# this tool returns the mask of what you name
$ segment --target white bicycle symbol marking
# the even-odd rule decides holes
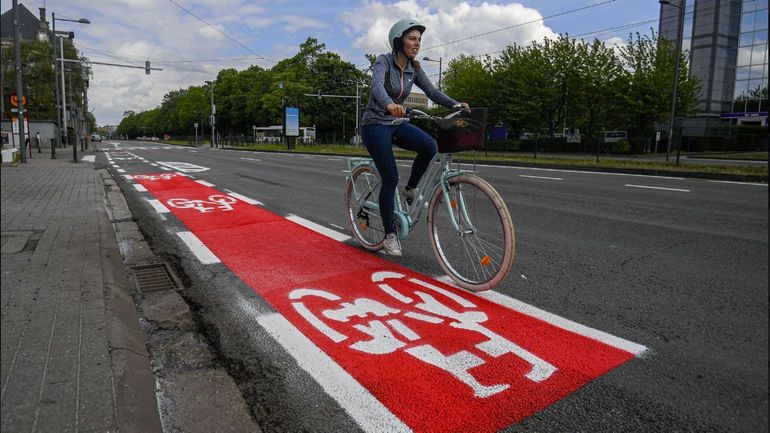
[[[338,329],[352,319],[367,319],[369,323],[352,325],[358,332],[357,340],[348,345],[352,349],[369,354],[380,355],[392,353],[400,349],[421,361],[445,371],[472,389],[476,398],[487,398],[508,389],[511,385],[507,383],[484,385],[473,376],[471,370],[486,363],[483,358],[497,358],[507,354],[512,354],[528,362],[532,367],[525,377],[534,382],[543,382],[557,371],[556,367],[481,324],[489,319],[474,303],[452,292],[415,278],[407,279],[427,291],[415,291],[416,300],[399,292],[383,281],[390,279],[408,278],[402,274],[391,272],[377,272],[372,275],[372,280],[386,294],[408,307],[395,308],[369,298],[358,298],[348,303],[335,294],[322,290],[307,288],[296,289],[289,293],[289,298],[298,301],[304,298],[319,298],[333,302],[333,308],[324,309],[320,314],[315,314],[302,302],[292,302],[294,309],[314,327],[337,344],[352,338],[326,324],[323,320],[331,320]],[[419,344],[420,336],[405,324],[410,320],[476,332],[484,336],[487,340],[474,345],[481,357],[468,350],[461,350],[447,356],[430,344]],[[437,295],[456,304],[454,309],[438,300]],[[361,339],[361,332],[370,339]]]
[[[157,175],[133,175],[134,179],[145,180],[155,181],[156,180],[169,180],[175,177],[182,176],[175,173],[164,173]]]
[[[171,199],[166,202],[172,207],[183,209],[194,209],[202,213],[210,212],[216,209],[223,211],[229,211],[233,210],[232,204],[233,204],[238,200],[232,197],[224,195],[212,195],[208,197],[208,201],[205,200],[178,198]]]

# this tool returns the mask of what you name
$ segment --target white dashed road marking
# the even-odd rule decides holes
[[[658,187],[641,185],[625,184],[626,187],[638,188],[647,189],[663,190],[667,191],[684,192],[690,192],[690,190],[686,189],[666,188],[662,187]]]
[[[187,231],[177,232],[177,234],[202,264],[213,264],[220,263],[220,259],[209,250],[200,240],[200,239],[191,232]]]

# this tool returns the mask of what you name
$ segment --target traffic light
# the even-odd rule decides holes
[[[151,71],[150,62],[151,61],[146,61],[145,64],[145,73],[149,75]]]

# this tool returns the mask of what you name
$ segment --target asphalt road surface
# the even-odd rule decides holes
[[[432,377],[433,390],[418,398],[392,388],[385,398],[378,390],[389,386],[367,382],[377,377],[377,364],[362,367],[345,363],[354,358],[325,348],[323,336],[306,339],[315,329],[292,321],[268,288],[290,278],[285,270],[325,266],[340,274],[340,255],[353,254],[325,242],[280,246],[304,253],[306,263],[276,263],[261,252],[284,242],[249,241],[255,260],[206,264],[175,235],[198,223],[179,219],[179,211],[161,213],[149,203],[163,193],[136,175],[183,173],[199,184],[259,202],[255,207],[280,217],[295,216],[343,236],[347,234],[343,196],[347,166],[345,157],[179,147],[137,142],[103,142],[96,164],[108,166],[121,185],[137,221],[158,255],[171,262],[185,284],[185,295],[264,431],[386,431],[396,429],[423,431],[463,431],[469,424],[454,423],[454,414],[470,408],[480,431],[573,432],[751,432],[768,431],[768,185],[677,178],[479,165],[476,172],[498,190],[510,209],[516,232],[516,258],[509,278],[494,291],[556,322],[564,321],[625,342],[632,354],[603,371],[570,382],[567,369],[554,362],[557,373],[540,383],[567,381],[541,395],[539,389],[514,385],[492,397],[509,396],[502,408],[488,410],[478,392],[464,408],[447,395],[455,389],[470,391],[473,378],[485,383],[500,382],[501,366],[482,377],[464,363],[451,375]],[[429,246],[425,216],[403,245],[405,256],[395,259],[367,251],[350,262],[350,273],[360,263],[376,260],[428,279],[443,277]],[[534,330],[527,335],[569,358],[581,344]],[[487,310],[488,321],[519,323],[517,317]],[[594,363],[592,345],[575,363]],[[402,181],[409,175],[409,161],[399,161]],[[405,376],[415,367],[405,362],[401,367]],[[231,234],[220,248],[239,241]],[[515,405],[523,416],[507,416]],[[393,370],[393,362],[382,365],[382,372]],[[296,239],[294,232],[285,234],[287,242]],[[512,356],[486,359],[490,364]]]

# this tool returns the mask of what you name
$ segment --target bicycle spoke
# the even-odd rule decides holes
[[[376,202],[379,193],[380,181],[378,176],[374,170],[367,166],[362,166],[353,170],[349,179],[346,194],[348,225],[355,239],[365,248],[372,250],[376,250],[380,248],[385,235],[378,210],[368,209],[367,202]]]
[[[507,210],[500,204],[502,200],[493,188],[481,179],[473,176],[461,176],[450,179],[449,196],[444,198],[442,191],[432,200],[430,224],[430,232],[437,258],[447,274],[461,286],[473,290],[482,290],[487,289],[500,282],[509,271],[513,257],[513,230]],[[450,206],[445,205],[445,200],[449,200]]]

